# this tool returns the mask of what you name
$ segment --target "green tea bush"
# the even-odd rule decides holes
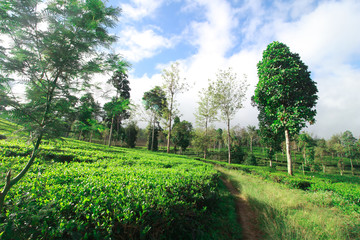
[[[257,160],[254,154],[249,154],[245,160],[244,163],[246,165],[257,166]]]
[[[218,197],[217,192],[218,175],[212,166],[195,160],[162,154],[144,152],[130,149],[110,148],[103,146],[71,140],[67,142],[46,143],[28,174],[20,183],[12,188],[7,197],[4,211],[0,215],[0,233],[4,239],[165,239],[183,239],[200,238],[207,235],[206,227],[209,219],[209,212],[214,207]],[[14,141],[0,144],[1,177],[0,187],[4,186],[4,175],[10,167],[15,175],[27,161],[29,146],[23,143]]]

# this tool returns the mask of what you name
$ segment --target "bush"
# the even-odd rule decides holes
[[[125,132],[125,140],[128,147],[133,148],[136,146],[137,137],[138,131],[136,124],[133,122],[126,127]]]
[[[244,162],[245,165],[248,165],[257,166],[257,160],[254,154],[251,154],[250,156],[249,154]]]
[[[232,162],[235,163],[243,163],[245,154],[241,147],[238,145],[236,145],[232,147],[231,156]]]

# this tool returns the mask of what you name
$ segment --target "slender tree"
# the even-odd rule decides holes
[[[116,69],[112,76],[108,81],[116,90],[116,94],[110,103],[106,106],[106,110],[108,118],[108,121],[110,121],[110,130],[108,142],[108,146],[111,146],[112,136],[113,138],[114,126],[116,120],[116,131],[119,136],[120,131],[120,127],[122,120],[127,119],[131,116],[127,110],[130,109],[130,105],[129,101],[130,97],[130,93],[131,87],[130,89],[129,82],[127,72],[130,65],[127,61],[117,61],[113,67]]]
[[[143,99],[143,103],[145,107],[146,110],[150,110],[152,114],[150,122],[152,136],[151,137],[151,145],[150,150],[154,151],[154,148],[155,128],[157,128],[158,123],[157,118],[158,120],[158,117],[162,116],[164,111],[167,107],[166,95],[164,91],[158,86],[155,87],[149,91],[144,93]]]
[[[263,59],[257,64],[259,81],[255,90],[254,100],[256,104],[262,108],[268,119],[272,119],[271,128],[276,134],[279,131],[284,131],[286,143],[286,151],[288,166],[288,173],[292,176],[292,162],[290,150],[290,136],[298,133],[302,128],[306,126],[306,122],[313,124],[315,120],[316,110],[314,109],[318,98],[317,93],[318,91],[315,83],[310,77],[310,73],[307,66],[301,60],[299,55],[291,52],[289,48],[284,44],[279,42],[273,42],[267,46],[267,48],[263,53]]]
[[[241,109],[243,106],[243,102],[245,99],[245,94],[248,87],[247,81],[245,76],[243,80],[239,80],[236,73],[233,73],[231,68],[225,70],[220,70],[216,75],[217,78],[215,82],[210,82],[210,87],[214,92],[214,102],[216,102],[218,108],[221,113],[220,118],[226,122],[227,128],[228,158],[228,162],[231,163],[231,144],[230,127],[230,123],[233,118],[240,108]]]
[[[205,129],[205,143],[209,143],[211,141],[208,139],[208,128],[209,124],[217,120],[217,115],[218,111],[217,106],[214,99],[214,93],[210,86],[208,88],[204,88],[199,92],[199,96],[200,100],[198,103],[198,107],[195,113],[196,121],[197,124]],[[204,159],[206,159],[208,146],[204,146]]]
[[[115,41],[115,37],[108,33],[108,28],[113,27],[120,12],[117,8],[108,7],[100,0],[85,1],[79,0],[66,1],[58,0],[43,1],[39,0],[26,1],[20,0],[0,0],[0,34],[7,36],[10,41],[0,47],[0,68],[1,102],[9,112],[13,119],[21,124],[30,131],[33,148],[30,158],[26,165],[17,176],[12,178],[11,170],[8,171],[4,188],[0,194],[0,212],[2,209],[5,197],[12,186],[18,182],[26,173],[34,162],[43,138],[59,137],[58,125],[61,120],[54,109],[54,104],[57,100],[65,97],[70,92],[82,87],[75,83],[88,83],[92,74],[101,72],[110,65],[104,59],[109,55],[100,50],[105,50]],[[39,94],[43,100],[37,105],[30,105],[20,97],[12,92],[12,86],[20,83],[29,86]]]
[[[133,121],[129,123],[125,129],[125,133],[126,135],[125,139],[127,146],[131,148],[135,148],[137,139],[137,134],[138,136],[139,129],[135,122],[133,122]]]
[[[162,87],[165,91],[168,104],[167,111],[164,112],[165,116],[167,119],[168,136],[167,137],[167,153],[171,152],[170,151],[170,143],[172,127],[172,123],[173,117],[177,110],[176,107],[176,102],[175,98],[177,94],[184,92],[188,90],[188,84],[184,82],[185,80],[180,77],[179,64],[180,63],[176,62],[170,66],[170,69],[164,69],[162,72],[162,77],[164,81],[164,85]]]
[[[348,130],[344,132],[341,137],[341,142],[344,147],[345,152],[345,156],[349,158],[351,166],[352,175],[354,175],[354,167],[353,160],[356,155],[357,151],[356,150],[356,139],[353,135],[351,131]]]
[[[79,131],[79,141],[82,135],[83,134],[92,133],[92,126],[96,120],[97,117],[100,110],[100,106],[99,105],[95,100],[92,94],[90,93],[86,93],[79,100],[80,104],[77,109],[78,113],[78,121],[79,121],[77,126],[80,128],[76,129]]]
[[[247,131],[247,132],[249,136],[250,150],[252,154],[253,152],[253,143],[255,136],[256,138],[257,132],[256,126],[252,126],[250,125],[246,127]]]
[[[129,108],[129,103],[130,105],[129,99],[123,99],[121,96],[120,98],[114,97],[112,100],[104,105],[104,109],[109,120],[110,118],[111,120],[110,129],[108,143],[109,148],[111,145],[113,130],[115,117],[120,115]]]

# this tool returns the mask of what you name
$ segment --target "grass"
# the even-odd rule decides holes
[[[264,234],[264,239],[337,239],[360,239],[360,215],[354,212],[346,214],[338,208],[332,206],[332,202],[334,197],[331,192],[308,192],[297,189],[289,189],[279,184],[266,182],[260,179],[236,170],[228,170],[217,166],[217,170],[230,179],[242,194],[246,197],[257,214],[261,230]]]

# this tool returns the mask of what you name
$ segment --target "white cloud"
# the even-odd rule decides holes
[[[360,12],[360,1],[343,1],[341,2],[330,2],[322,4],[314,11],[307,15],[302,16],[299,21],[292,23],[285,23],[277,25],[277,32],[276,36],[281,40],[285,42],[301,55],[307,61],[316,65],[316,67],[334,63],[339,64],[350,60],[351,57],[360,54],[360,32],[356,30],[360,22],[360,17],[358,13]]]
[[[356,30],[360,23],[360,2],[350,0],[337,2],[333,1],[324,3],[320,5],[312,12],[303,16],[297,21],[293,23],[285,23],[277,25],[277,36],[279,40],[284,42],[290,46],[292,51],[299,53],[302,58],[312,72],[313,78],[318,84],[319,96],[317,108],[318,112],[316,125],[309,128],[320,136],[329,137],[335,133],[351,129],[355,135],[360,135],[359,120],[358,115],[354,110],[360,108],[360,98],[358,92],[360,88],[360,68],[350,64],[355,58],[359,58],[360,50],[360,32]]]
[[[305,129],[319,136],[327,138],[336,133],[350,129],[356,137],[360,135],[360,130],[359,126],[360,118],[356,111],[360,106],[360,94],[358,94],[360,73],[359,64],[352,65],[353,59],[359,59],[360,51],[360,32],[356,30],[360,23],[360,2],[355,0],[333,1],[278,1],[269,8],[263,1],[248,0],[243,2],[239,8],[235,8],[225,1],[216,0],[212,1],[198,0],[188,2],[182,10],[197,12],[204,15],[201,21],[193,21],[183,32],[189,42],[197,48],[197,53],[185,59],[172,59],[172,61],[181,60],[183,75],[191,82],[197,83],[189,92],[179,95],[180,111],[183,115],[183,119],[195,122],[193,114],[197,106],[198,97],[198,91],[206,86],[209,78],[214,79],[218,69],[231,66],[241,79],[243,73],[248,75],[249,88],[244,109],[240,110],[232,124],[249,125],[257,125],[257,109],[250,106],[250,98],[253,93],[258,80],[256,65],[262,58],[262,52],[271,41],[278,40],[288,45],[293,52],[299,53],[301,57],[312,73],[313,80],[317,82],[319,91],[319,98],[317,108],[317,121],[315,125]],[[168,43],[166,39],[153,33],[148,36],[154,39],[154,43],[149,45],[143,50],[138,51],[139,55],[153,56],[159,49],[174,46]],[[138,80],[139,88],[135,90],[139,96],[161,82],[161,78],[159,74],[152,76],[144,76]],[[166,62],[158,66],[167,66]],[[234,47],[239,50],[231,52]],[[137,47],[144,45],[140,42]]]
[[[132,4],[121,4],[120,6],[124,13],[124,16],[128,18],[132,19],[136,21],[148,16],[152,16],[158,8],[162,5],[164,1],[162,0],[132,0]]]
[[[119,42],[118,51],[123,55],[131,62],[138,62],[143,59],[152,57],[158,53],[161,49],[173,47],[177,38],[169,39],[157,34],[153,29],[147,29],[143,31],[139,31],[133,27],[128,27],[120,32],[121,37]]]

